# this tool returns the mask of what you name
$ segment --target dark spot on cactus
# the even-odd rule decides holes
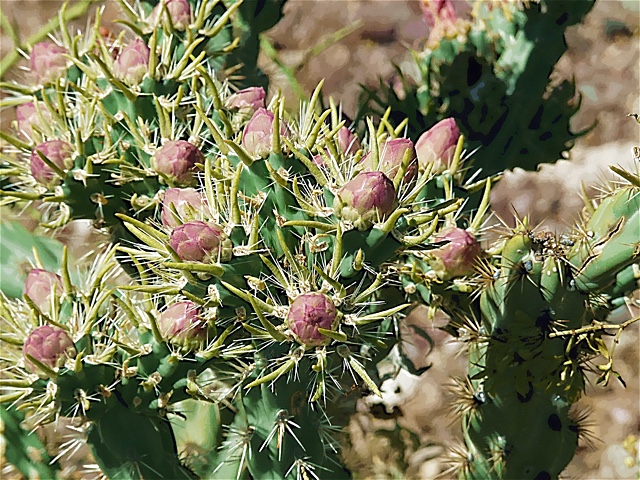
[[[480,79],[482,75],[482,67],[480,63],[474,58],[469,58],[467,68],[467,85],[470,87],[476,84]]]
[[[562,423],[558,415],[557,414],[553,414],[548,417],[548,426],[554,431],[560,431],[562,428]]]
[[[487,116],[489,112],[488,106],[487,104],[483,104],[481,107],[480,112],[480,119],[482,122],[486,121]]]
[[[552,132],[548,131],[540,135],[539,138],[541,141],[545,141],[549,140],[552,136]]]
[[[553,319],[551,315],[551,310],[545,310],[542,314],[537,317],[536,320],[535,324],[539,329],[544,330],[548,330],[550,325],[553,321]]]
[[[121,393],[116,389],[115,390],[114,388],[113,393],[118,402],[126,408],[128,408],[128,404],[125,400]]]
[[[568,13],[566,12],[565,12],[557,19],[555,23],[559,26],[561,26],[565,24],[568,21],[569,17]]]
[[[505,145],[504,144],[503,152],[501,153],[505,154],[507,153],[514,138],[512,135],[511,137],[509,137]]]
[[[517,392],[517,396],[518,400],[522,403],[526,403],[532,399],[534,391],[533,384],[530,382],[528,382],[528,388],[527,392],[523,395],[519,392]]]
[[[518,352],[514,352],[513,359],[516,364],[520,365],[524,363],[524,359]]]
[[[255,16],[258,16],[261,12],[267,3],[266,0],[257,0],[256,5],[255,12]]]
[[[541,472],[540,472],[535,476],[533,480],[551,480],[552,477],[551,476],[548,472],[544,471],[543,471]]]
[[[529,153],[529,149],[525,147],[520,150],[520,154],[525,155],[527,155]]]
[[[535,131],[539,129],[540,128],[543,112],[544,111],[543,107],[539,107],[541,108],[538,108],[535,114],[531,120],[528,126],[528,129],[531,130]]]

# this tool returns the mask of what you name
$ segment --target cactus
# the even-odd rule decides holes
[[[39,425],[63,414],[86,426],[84,438],[101,470],[113,478],[265,477],[286,478],[309,475],[346,477],[334,438],[350,405],[341,397],[354,386],[378,395],[376,364],[396,345],[397,324],[408,304],[385,293],[390,261],[440,228],[438,216],[421,214],[427,209],[438,211],[438,200],[425,200],[427,184],[432,182],[430,167],[419,171],[411,142],[395,139],[401,128],[370,123],[368,139],[360,140],[339,121],[337,108],[319,111],[319,87],[296,118],[285,115],[281,97],[264,106],[264,91],[256,88],[237,92],[211,75],[194,49],[192,63],[173,65],[162,55],[208,14],[204,2],[184,30],[173,1],[159,6],[167,13],[138,18],[137,24],[151,27],[126,45],[89,39],[85,51],[73,52],[83,41],[65,44],[67,76],[30,99],[37,114],[41,102],[55,120],[52,124],[31,122],[32,144],[58,141],[50,150],[37,147],[31,163],[44,180],[41,187],[23,159],[32,146],[15,137],[6,137],[22,153],[3,170],[22,180],[3,195],[19,200],[41,199],[62,207],[46,224],[54,228],[70,218],[92,218],[117,238],[134,240],[111,247],[96,260],[85,283],[74,281],[66,256],[45,299],[24,296],[24,301],[2,298],[4,340],[13,346],[2,399],[19,404]],[[204,425],[187,424],[187,429],[204,430],[198,442],[214,447],[210,453],[182,459],[174,425],[180,422],[180,404],[187,400],[210,402]],[[136,284],[116,287],[110,281],[120,274],[117,260],[135,271]],[[87,91],[100,88],[105,95],[90,99]],[[320,167],[311,159],[318,155],[324,160]],[[361,144],[368,145],[365,162]],[[148,60],[148,73],[139,74]]]
[[[429,252],[423,258],[411,257],[403,282],[407,292],[419,292],[428,303],[442,308],[452,316],[448,330],[469,346],[469,378],[457,382],[454,392],[458,398],[455,407],[462,415],[463,434],[466,446],[454,463],[461,479],[557,478],[572,458],[580,441],[588,435],[582,415],[573,407],[586,388],[586,372],[600,372],[598,383],[606,383],[612,375],[619,376],[612,366],[612,353],[602,337],[609,330],[620,332],[638,318],[619,324],[606,324],[606,316],[639,286],[637,278],[640,222],[640,180],[637,175],[614,169],[631,183],[618,183],[574,232],[557,237],[550,232],[536,232],[524,221],[502,240],[502,245],[492,255],[480,254],[475,243],[458,243],[458,233],[445,245]],[[470,248],[475,258],[475,272],[458,270],[458,262],[449,265],[448,258],[462,260],[465,254],[449,255],[454,249]],[[457,230],[442,231],[437,238],[444,239]],[[608,363],[599,365],[593,361],[603,354]]]
[[[212,128],[230,131],[235,106],[223,107],[220,96],[229,88],[224,72],[231,72],[241,59],[247,67],[255,66],[259,33],[275,24],[280,17],[283,1],[278,1],[279,9],[251,13],[257,6],[255,2],[200,2],[184,0],[139,1],[131,5],[122,0],[121,4],[126,17],[123,21],[134,35],[115,38],[112,34],[99,35],[101,11],[96,15],[94,29],[73,38],[62,21],[60,41],[46,41],[34,45],[30,53],[31,76],[37,85],[27,86],[4,82],[1,88],[16,95],[7,104],[18,105],[18,136],[3,134],[3,138],[17,149],[17,155],[2,165],[2,177],[10,176],[17,182],[0,194],[7,199],[41,200],[61,208],[50,210],[45,222],[54,228],[72,219],[84,218],[110,228],[115,241],[127,234],[114,213],[125,213],[144,219],[159,203],[165,186],[189,186],[204,158],[200,153],[202,131]],[[185,107],[197,97],[202,111],[216,110],[214,117],[188,131],[175,122],[186,114]],[[236,85],[251,85],[254,79],[239,77],[237,70],[233,76]],[[251,33],[241,38],[232,34],[239,23]]]
[[[538,164],[560,160],[581,133],[572,132],[569,123],[580,104],[574,104],[575,88],[573,82],[550,83],[549,78],[554,66],[567,49],[563,30],[579,21],[593,6],[594,0],[566,1],[544,0],[537,2],[475,2],[469,19],[456,18],[451,1],[422,0],[426,19],[432,30],[424,50],[414,52],[419,78],[416,85],[402,74],[403,91],[399,94],[382,82],[377,90],[365,88],[360,104],[360,114],[376,113],[380,115],[389,107],[392,111],[390,116],[397,124],[407,116],[409,136],[415,140],[427,127],[444,118],[453,118],[466,138],[468,149],[479,149],[474,156],[474,165],[490,175],[515,166],[534,171]]]
[[[282,1],[233,3],[166,0],[125,5],[133,40],[62,35],[62,45],[38,47],[31,55],[38,88],[4,83],[22,105],[17,135],[1,134],[15,150],[2,158],[2,175],[19,180],[1,193],[14,201],[42,200],[45,227],[54,228],[73,218],[88,218],[111,233],[113,242],[95,255],[91,267],[76,267],[64,249],[60,268],[45,268],[35,255],[22,298],[0,297],[3,352],[0,402],[23,411],[34,427],[67,415],[108,478],[348,478],[336,437],[354,406],[351,391],[380,396],[378,365],[383,359],[395,369],[412,368],[397,341],[398,326],[415,300],[451,314],[450,332],[470,343],[470,379],[461,383],[459,403],[467,447],[462,478],[553,478],[573,455],[582,426],[569,409],[583,391],[585,362],[607,349],[600,336],[612,326],[598,322],[636,286],[638,180],[627,172],[619,172],[630,181],[602,201],[580,232],[561,239],[535,235],[524,222],[501,243],[483,250],[479,241],[495,175],[479,179],[471,167],[483,163],[462,150],[465,140],[452,118],[443,119],[412,140],[400,137],[408,122],[395,123],[387,109],[377,125],[368,118],[364,136],[349,131],[334,104],[322,111],[319,86],[294,117],[286,112],[280,94],[267,103],[259,74],[254,76],[258,32],[271,27],[281,14]],[[249,84],[220,76],[221,68],[241,59],[240,71]],[[531,456],[532,447],[542,444],[559,455]],[[514,12],[521,23],[536,11]],[[606,378],[615,373],[610,363],[600,368]],[[134,275],[122,281],[124,266]]]

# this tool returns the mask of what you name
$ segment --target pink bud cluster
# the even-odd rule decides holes
[[[73,341],[65,330],[56,326],[44,325],[33,330],[26,339],[23,348],[23,353],[27,369],[34,373],[40,373],[38,366],[29,359],[29,356],[46,366],[50,368],[58,368],[64,365],[65,361],[69,358],[74,358],[77,354]]]
[[[392,181],[381,171],[361,172],[339,190],[334,200],[334,214],[342,220],[350,222],[359,230],[367,230],[374,224],[382,221],[388,215],[394,211],[397,205],[396,192]]]
[[[74,150],[70,143],[60,140],[49,140],[38,145],[32,152],[30,158],[30,168],[33,178],[39,183],[49,188],[56,186],[61,182],[61,179],[51,166],[47,165],[40,155],[42,155],[62,171],[65,172],[73,167],[73,161],[72,154]]]
[[[158,318],[158,327],[163,338],[172,344],[181,346],[190,349],[195,348],[207,339],[207,324],[201,317],[201,311],[199,306],[193,302],[189,301],[182,301],[173,304],[166,309]]]
[[[239,91],[230,96],[227,101],[227,106],[232,109],[236,109],[243,113],[250,115],[253,115],[258,109],[265,108],[266,91],[261,87],[250,87]]]
[[[63,56],[68,53],[65,48],[50,41],[35,44],[32,49],[30,55],[30,70],[35,79],[39,84],[44,85],[54,82],[65,74],[69,61]]]
[[[445,280],[466,275],[473,273],[474,269],[481,255],[481,247],[478,241],[474,235],[468,231],[457,227],[451,227],[442,231],[436,238],[436,242],[448,241],[449,243],[441,247],[430,252],[431,259],[429,263],[431,267],[440,278]]]
[[[441,173],[451,165],[460,134],[460,132],[453,118],[448,118],[439,122],[420,136],[415,146],[417,154],[419,169],[423,171],[427,168],[429,164],[433,164],[432,173]]]
[[[389,179],[393,180],[400,169],[405,155],[408,149],[410,152],[410,158],[403,180],[405,184],[411,184],[417,178],[418,170],[418,164],[416,158],[416,154],[413,142],[409,139],[405,138],[389,139],[383,144],[379,146],[379,163],[375,169],[384,173]],[[373,171],[373,154],[370,152],[362,158],[362,163],[366,171]]]
[[[228,261],[232,258],[233,250],[233,245],[221,226],[211,222],[207,222],[195,220],[184,223],[173,230],[170,236],[169,243],[171,247],[182,260],[189,261],[207,263],[215,263]]]
[[[328,343],[332,340],[318,331],[319,328],[330,330],[334,330],[337,317],[337,310],[331,299],[325,294],[318,292],[312,292],[299,295],[290,306],[286,321],[289,328],[299,342],[303,345],[311,347],[323,345]]]
[[[162,0],[153,9],[148,18],[148,22],[155,28],[160,23],[163,9],[163,3],[169,16],[171,23],[176,30],[181,31],[185,31],[191,22],[191,8],[188,0]]]
[[[120,52],[115,62],[114,69],[116,75],[130,85],[138,85],[142,80],[144,76],[148,71],[150,56],[150,49],[141,38],[136,38],[123,48]]]
[[[192,188],[170,188],[165,191],[163,201],[161,216],[162,224],[173,229],[176,228],[187,220],[193,219],[192,216],[203,210],[206,200],[201,193]]]
[[[166,141],[156,152],[151,159],[152,166],[155,171],[169,179],[171,181],[183,185],[192,183],[194,180],[194,173],[197,168],[197,164],[204,164],[205,160],[204,156],[200,150],[194,145],[184,140]]]
[[[57,274],[41,269],[32,269],[27,276],[25,284],[25,295],[29,297],[42,313],[51,314],[51,308],[54,297],[60,297],[64,292],[62,278]]]
[[[268,156],[272,149],[273,123],[275,118],[273,113],[264,108],[260,108],[255,111],[252,117],[246,125],[243,132],[242,145],[249,155],[254,158],[263,158]],[[284,122],[280,121],[280,134],[283,138],[288,136],[287,128]]]

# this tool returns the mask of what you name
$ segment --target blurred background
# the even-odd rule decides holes
[[[555,231],[566,230],[582,209],[581,186],[592,196],[609,175],[607,165],[614,164],[628,167],[633,164],[632,147],[640,144],[640,128],[628,114],[640,112],[640,0],[599,0],[581,25],[570,28],[567,36],[568,50],[552,75],[559,79],[574,78],[583,100],[573,125],[575,131],[594,125],[590,132],[578,140],[567,160],[544,166],[537,172],[507,171],[492,195],[494,214],[488,225],[511,224],[515,213]],[[292,107],[299,97],[310,93],[321,79],[325,79],[323,93],[341,103],[347,115],[354,116],[362,84],[374,88],[380,80],[393,85],[395,77],[394,63],[410,75],[412,67],[411,49],[420,49],[429,32],[417,0],[288,0],[283,20],[267,34],[261,65],[271,80],[271,93],[281,88]],[[447,319],[437,317],[434,323],[426,320],[425,312],[420,310],[407,319],[405,341],[413,343],[416,361],[433,366],[419,378],[401,378],[397,384],[387,386],[386,405],[371,405],[362,400],[345,436],[347,462],[359,478],[431,479],[446,470],[446,451],[459,440],[459,427],[449,410],[453,398],[445,387],[466,371],[462,345],[438,329]],[[615,351],[616,369],[626,381],[626,388],[614,379],[607,387],[589,387],[579,407],[590,412],[591,442],[585,442],[564,474],[566,478],[601,479],[639,479],[638,440],[640,434],[639,323],[625,332]],[[7,18],[19,27],[22,38],[28,37],[55,16],[62,3],[56,0],[0,0],[0,7]],[[62,231],[62,240],[81,251],[96,234],[74,224]],[[98,7],[104,6],[105,26],[117,17],[117,1],[98,2],[75,24],[82,29]],[[433,339],[431,345],[410,335],[413,322],[427,329]],[[9,129],[15,113],[10,109],[0,112],[2,130]],[[3,31],[0,46],[2,56],[12,53],[14,47]],[[7,73],[5,80],[25,76],[24,61]],[[468,2],[454,1],[459,14],[470,8]],[[620,311],[620,318],[631,313]],[[71,467],[67,474],[75,476]]]

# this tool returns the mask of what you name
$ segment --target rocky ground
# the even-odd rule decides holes
[[[574,128],[578,130],[598,122],[591,132],[579,140],[569,159],[541,168],[539,172],[509,172],[493,193],[494,214],[509,223],[515,212],[555,230],[565,229],[581,208],[580,192],[582,183],[591,195],[607,176],[607,164],[632,165],[632,145],[640,145],[639,128],[626,114],[640,111],[639,39],[640,4],[638,0],[599,0],[583,24],[572,28],[568,34],[569,51],[560,61],[555,75],[565,78],[574,77],[583,97],[582,107],[575,119]],[[417,47],[429,30],[421,20],[418,0],[289,0],[285,17],[268,35],[281,60],[296,72],[296,80],[309,93],[321,78],[325,79],[324,93],[340,101],[349,115],[355,111],[360,84],[375,86],[379,78],[391,82],[393,75],[392,63],[402,64],[410,60],[409,47]],[[431,368],[418,379],[405,378],[389,398],[389,403],[398,407],[390,412],[364,403],[348,429],[352,445],[349,453],[350,463],[360,478],[382,479],[397,478],[431,479],[444,470],[443,451],[458,440],[458,428],[449,414],[452,398],[443,386],[451,383],[451,378],[465,374],[462,347],[436,328],[446,320],[440,318],[427,326],[434,340],[434,346],[415,345]],[[616,349],[617,368],[627,382],[627,389],[615,381],[606,387],[589,387],[581,407],[591,409],[593,445],[583,445],[566,472],[566,478],[601,479],[639,478],[637,450],[633,459],[633,444],[637,447],[640,434],[639,329],[637,323],[623,337]],[[1,0],[0,5],[4,13],[16,22],[25,33],[33,32],[52,17],[61,3],[55,0]],[[272,79],[272,84],[282,89],[289,99],[295,99],[294,89],[271,59],[264,56],[262,64]],[[66,241],[78,244],[86,243],[80,230],[69,229]],[[14,47],[3,35],[0,50],[3,56]],[[105,17],[112,18],[116,2],[107,2]],[[425,322],[423,310],[412,317],[411,322]],[[2,123],[5,127],[11,119],[11,111],[2,113]],[[332,41],[332,34],[351,32],[336,42]],[[22,75],[17,69],[9,75]],[[621,317],[630,313],[618,312]]]

